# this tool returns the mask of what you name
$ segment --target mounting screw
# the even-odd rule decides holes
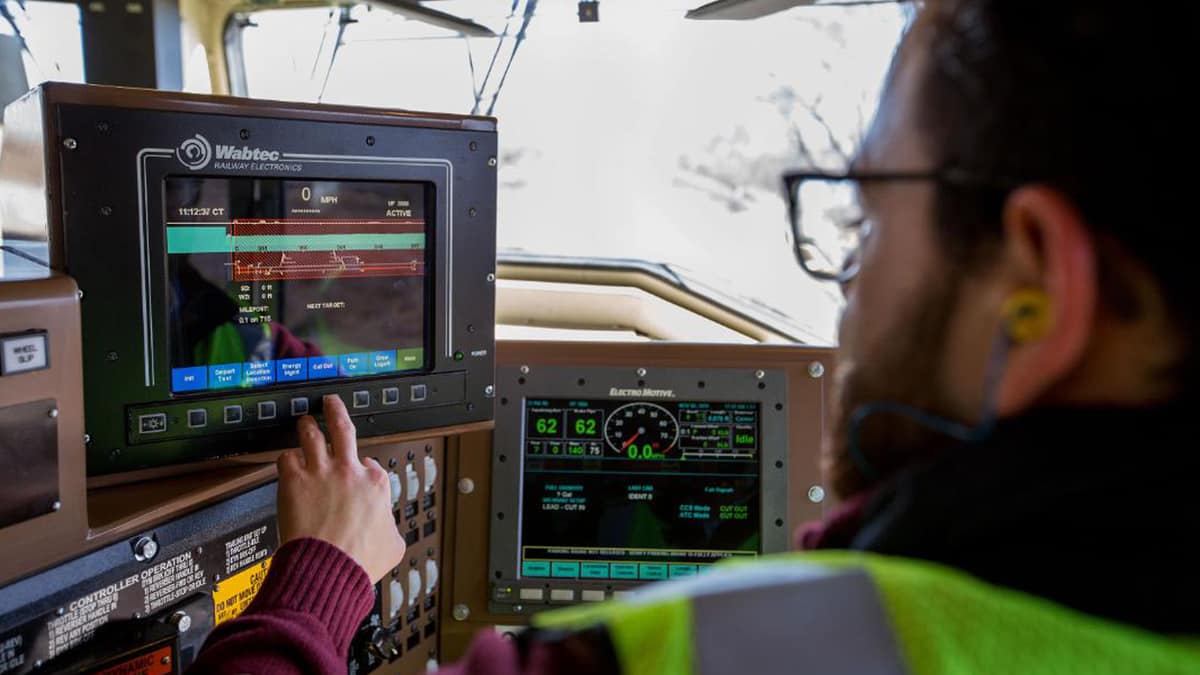
[[[398,464],[398,459],[395,457],[391,457],[388,462],[389,469],[390,468],[395,468]]]
[[[647,375],[647,370],[644,368],[638,368],[636,371],[636,375],[639,377],[643,377]]]
[[[81,289],[77,289],[77,291],[76,295],[78,300],[82,300],[84,296],[84,291]]]
[[[105,205],[100,208],[99,211],[102,216],[111,216],[113,212],[112,207]]]
[[[171,661],[171,657],[168,655],[166,655],[162,657],[161,662],[163,665],[170,665]]]
[[[818,379],[824,376],[825,368],[821,362],[815,361],[809,364],[808,371],[809,375],[814,379]]]
[[[146,536],[142,536],[133,543],[133,551],[135,559],[139,562],[147,562],[153,559],[157,554],[159,550],[158,543],[150,537]]]
[[[170,621],[175,625],[178,633],[185,633],[192,627],[192,619],[186,612],[178,611],[172,614]]]
[[[56,611],[56,615],[59,616],[63,616],[65,613],[65,608],[61,607],[59,607]]]
[[[486,281],[489,283],[493,283],[496,279],[496,275],[493,273],[488,273],[486,277]]]
[[[120,355],[115,351],[109,351],[106,355],[106,359],[110,362],[114,362],[118,360]]]
[[[375,137],[373,136],[370,136],[366,137],[366,144],[369,146],[374,146],[375,144]]]
[[[69,137],[63,140],[63,146],[68,150],[73,150],[77,149],[78,145],[77,140],[73,138]]]
[[[478,150],[478,143],[474,141],[469,142],[469,150],[473,152]]]
[[[525,375],[529,374],[531,368],[527,365],[522,365],[519,369],[521,373]]]
[[[464,477],[458,481],[457,487],[459,492],[464,495],[473,493],[475,489],[474,481],[470,478]]]
[[[460,622],[465,621],[470,617],[470,608],[465,604],[456,604],[452,610],[452,615],[455,620]]]
[[[105,121],[102,121],[97,123],[96,127],[98,132],[103,133],[107,133],[110,129],[109,123]]]
[[[84,433],[84,441],[85,445],[90,445],[92,440],[90,434],[89,434]]]
[[[813,485],[808,490],[807,495],[810,502],[817,504],[822,503],[825,497],[825,492],[822,486],[818,485]]]
[[[492,157],[488,159],[488,166],[493,168],[497,166],[497,159],[494,157]]]
[[[765,378],[765,371],[763,370],[757,370],[755,373],[755,377],[760,380]]]
[[[248,129],[243,128],[239,132],[239,136],[241,140],[248,140],[250,137],[250,133]]]
[[[53,408],[48,411],[48,416],[53,419],[58,417],[59,415],[59,411],[57,408]]]
[[[494,397],[495,389],[493,385],[487,385],[484,389],[485,396],[489,398]]]
[[[52,505],[52,510],[57,511],[61,510],[62,506],[62,505],[61,501],[55,501]]]
[[[477,214],[477,209],[471,206],[468,210],[468,216],[471,217],[475,217]]]

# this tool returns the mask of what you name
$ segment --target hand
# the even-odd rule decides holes
[[[335,395],[324,396],[324,412],[332,443],[332,452],[314,418],[306,415],[299,420],[298,427],[301,449],[283,452],[279,458],[278,518],[282,543],[305,537],[321,539],[336,546],[363,567],[373,583],[380,581],[404,556],[405,544],[398,531],[391,508],[390,489],[386,473],[374,459],[358,460],[356,432],[342,399]]]

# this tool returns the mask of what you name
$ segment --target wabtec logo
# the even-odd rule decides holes
[[[281,152],[274,150],[268,150],[257,147],[218,144],[214,147],[203,135],[198,134],[184,140],[176,150],[176,155],[180,162],[193,171],[197,171],[207,167],[212,160],[269,161],[278,161],[281,157]]]
[[[215,151],[215,156],[217,160],[240,160],[263,161],[278,161],[281,155],[279,151],[269,150],[265,150],[261,148],[252,148],[248,146],[217,145]]]

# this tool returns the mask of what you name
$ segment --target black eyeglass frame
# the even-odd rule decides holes
[[[793,253],[799,265],[811,277],[818,280],[845,284],[857,275],[859,268],[856,251],[851,252],[848,259],[854,263],[847,266],[839,273],[831,273],[811,267],[802,249],[805,244],[816,246],[815,242],[803,235],[800,219],[798,188],[805,181],[851,182],[856,183],[881,182],[933,182],[940,185],[957,186],[984,186],[1010,190],[1027,181],[993,177],[955,168],[937,170],[904,172],[851,172],[838,173],[803,171],[786,172],[782,177],[787,202]]]

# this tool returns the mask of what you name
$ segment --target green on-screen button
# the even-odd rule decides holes
[[[670,565],[670,577],[674,578],[695,576],[697,573],[697,565]]]
[[[638,564],[614,563],[610,565],[611,578],[615,579],[630,580],[634,580],[638,579]]]
[[[640,564],[640,578],[646,580],[658,580],[667,578],[667,565],[663,564]]]
[[[583,563],[581,566],[581,572],[582,578],[589,579],[605,579],[609,578],[609,564],[605,563]]]
[[[579,562],[554,562],[552,565],[552,576],[558,578],[578,578],[579,574]]]
[[[522,576],[527,577],[546,577],[550,575],[550,563],[538,561],[525,561],[522,565]]]

